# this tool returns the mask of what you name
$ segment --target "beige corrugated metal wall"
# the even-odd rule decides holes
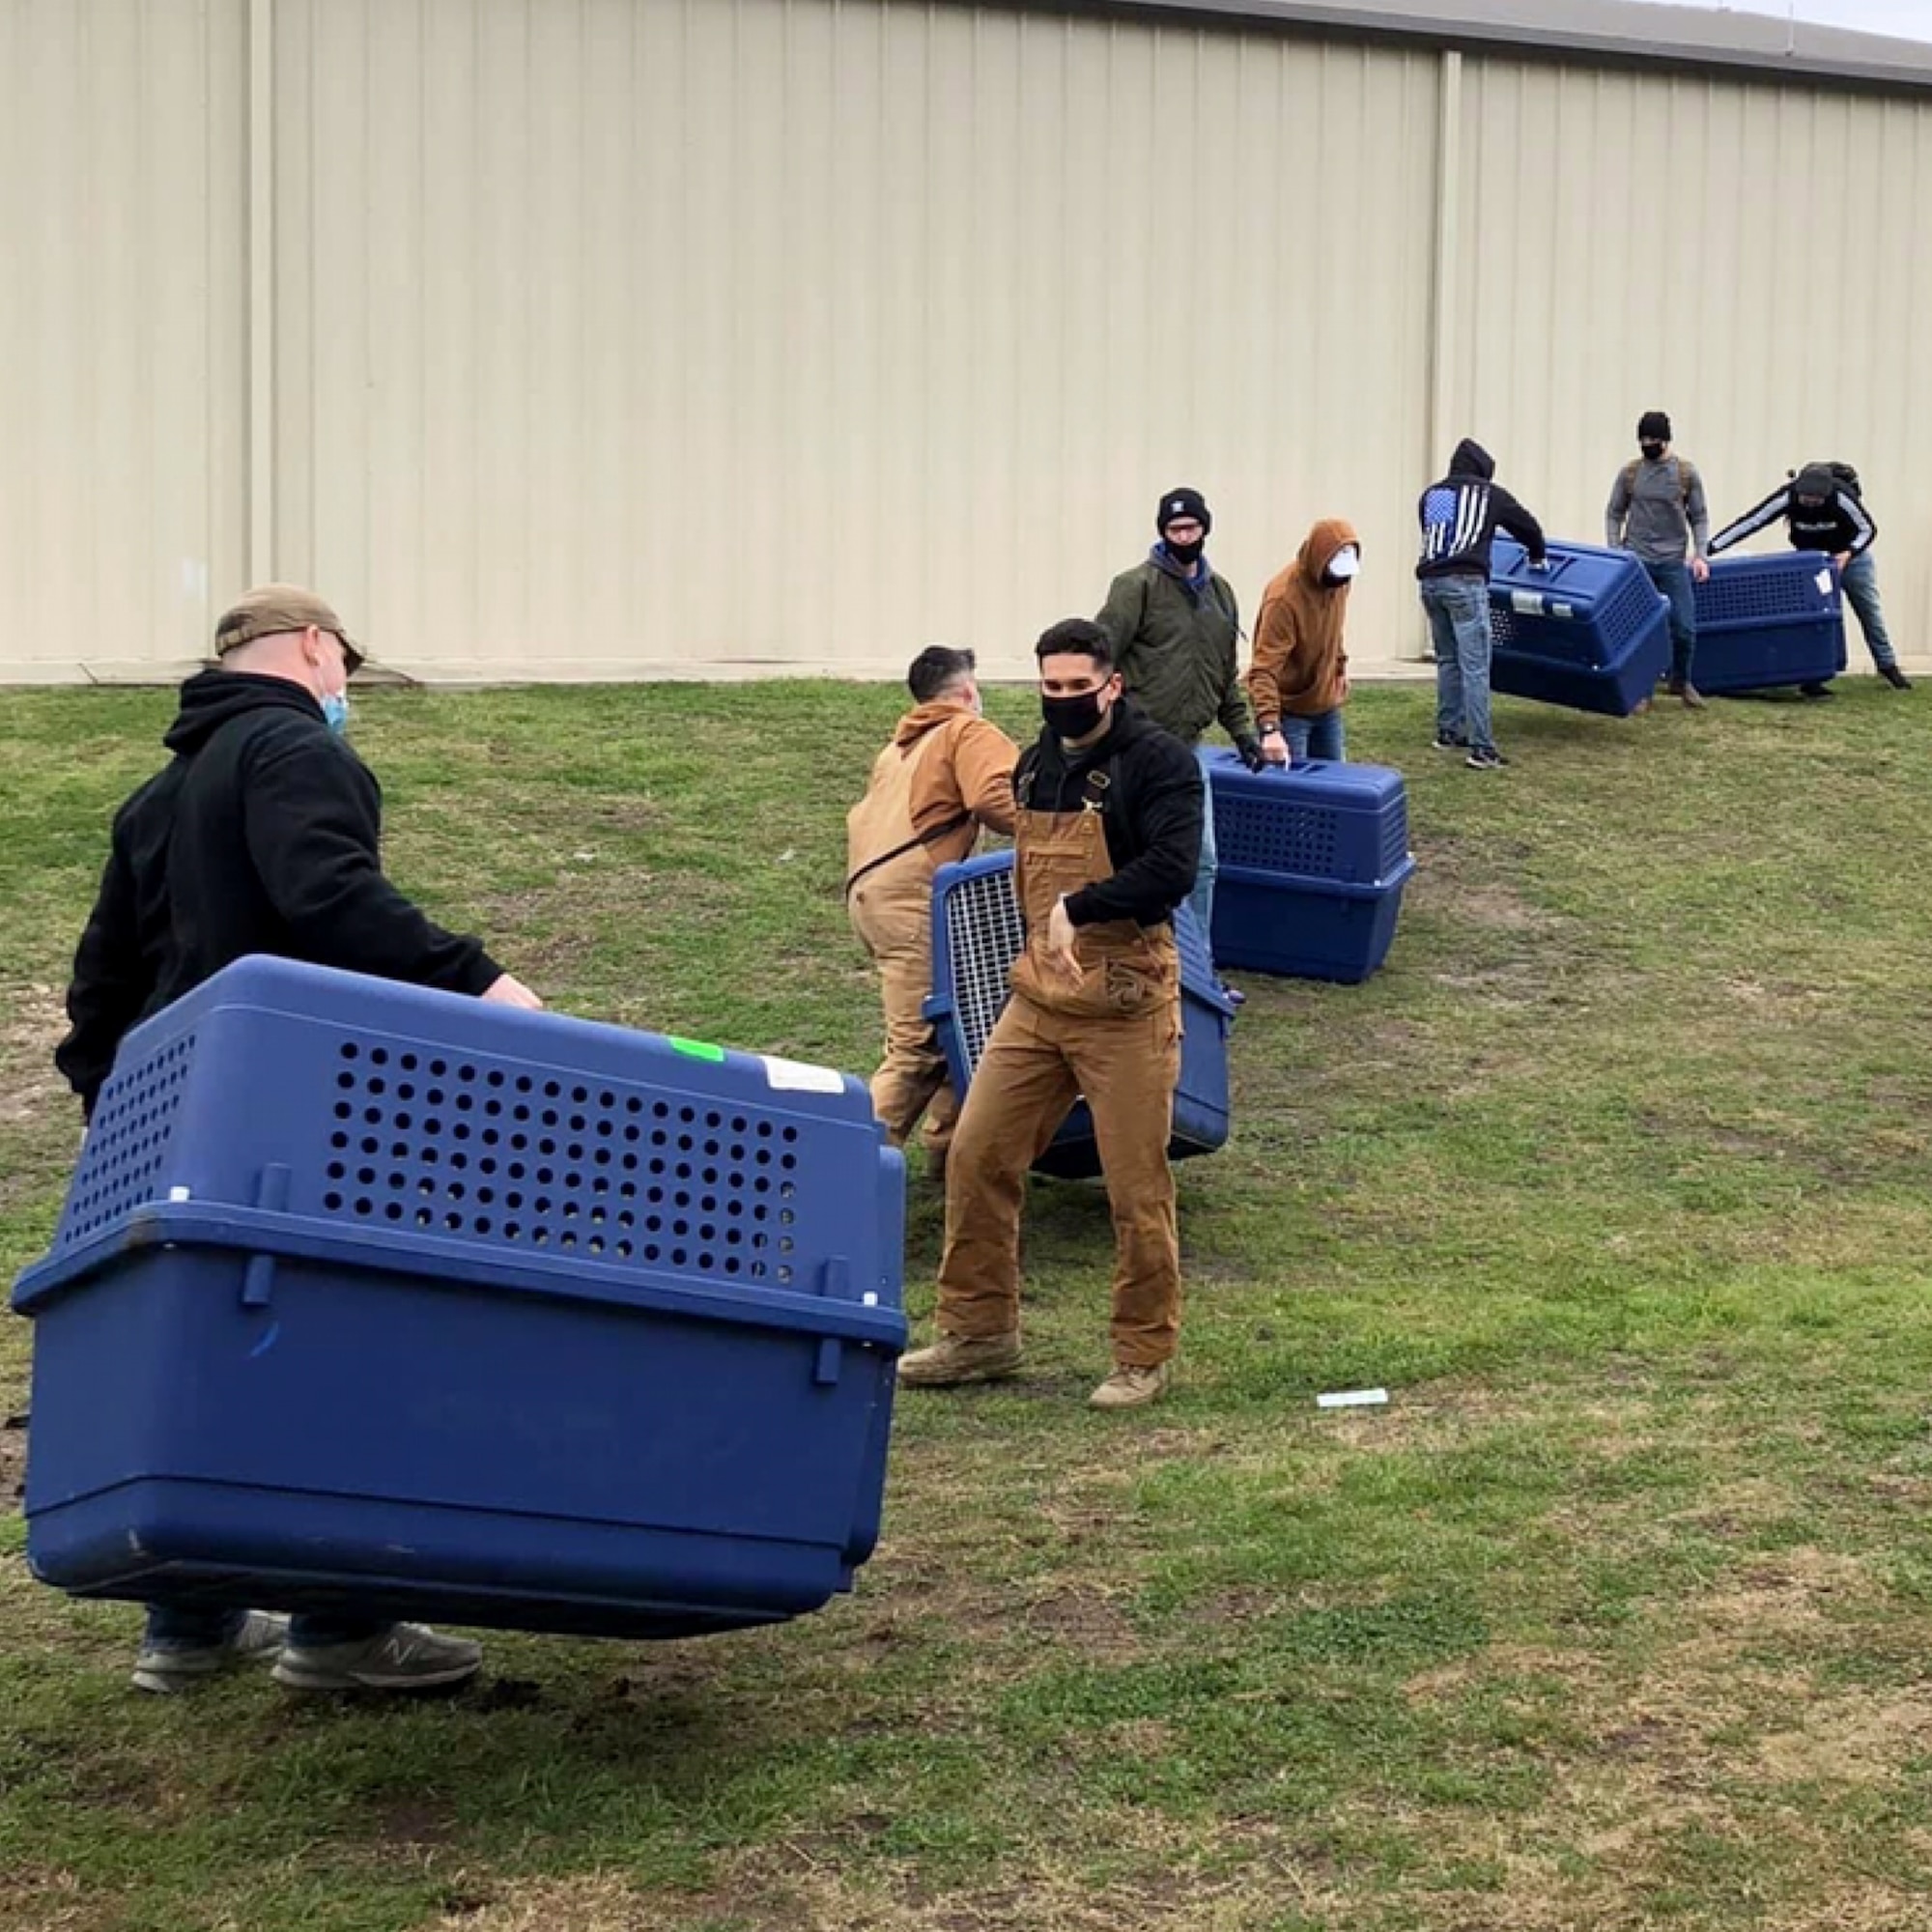
[[[136,675],[197,652],[212,627],[212,605],[243,576],[246,509],[245,173],[233,131],[246,123],[242,0],[174,0],[164,8],[135,0],[0,0],[0,675],[39,679]]]
[[[1917,644],[1932,595],[1932,502],[1905,454],[1927,427],[1909,359],[1926,285],[1911,211],[1932,186],[1932,102],[1615,72],[1247,32],[870,0],[0,0],[0,241],[27,271],[0,279],[0,675],[172,669],[206,633],[210,602],[270,571],[320,583],[393,665],[430,676],[612,676],[781,666],[883,673],[938,635],[1014,669],[1044,620],[1096,605],[1110,574],[1141,553],[1155,494],[1184,479],[1216,505],[1215,554],[1249,605],[1316,514],[1353,516],[1369,549],[1352,629],[1358,658],[1396,657],[1420,643],[1408,574],[1414,493],[1464,429],[1482,435],[1552,528],[1590,538],[1640,407],[1669,406],[1721,509],[1743,508],[1805,455],[1846,455],[1867,473],[1895,630]]]

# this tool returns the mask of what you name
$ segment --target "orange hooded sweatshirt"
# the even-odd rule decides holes
[[[1350,583],[1325,584],[1321,575],[1338,550],[1360,542],[1352,526],[1341,519],[1318,521],[1293,561],[1267,584],[1257,619],[1247,687],[1262,729],[1277,724],[1283,714],[1314,718],[1341,704],[1347,664],[1344,632]]]

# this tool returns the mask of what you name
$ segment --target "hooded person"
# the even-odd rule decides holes
[[[1345,630],[1350,587],[1360,569],[1360,543],[1355,529],[1344,520],[1327,518],[1315,524],[1293,560],[1272,579],[1264,590],[1256,625],[1252,660],[1245,682],[1257,718],[1264,756],[1279,765],[1317,757],[1340,761],[1346,756],[1342,710],[1349,689]]]
[[[1508,763],[1493,743],[1490,702],[1491,639],[1489,585],[1492,538],[1499,527],[1524,545],[1532,570],[1547,567],[1547,545],[1537,519],[1494,480],[1495,462],[1472,438],[1456,446],[1447,474],[1427,488],[1417,502],[1422,543],[1416,572],[1421,602],[1432,629],[1437,671],[1436,749],[1462,751],[1469,769],[1496,770]]]
[[[849,922],[878,970],[885,1030],[885,1054],[871,1080],[872,1104],[894,1146],[902,1146],[922,1120],[929,1172],[940,1180],[958,1108],[933,1024],[923,1011],[931,981],[931,890],[936,868],[970,855],[983,828],[1008,836],[1014,830],[1012,777],[1020,753],[1013,741],[981,715],[974,653],[936,643],[922,651],[909,668],[906,684],[914,701],[872,764],[865,796],[849,810],[846,900]]]

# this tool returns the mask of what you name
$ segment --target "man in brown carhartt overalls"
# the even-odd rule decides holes
[[[1156,1399],[1166,1387],[1178,1336],[1180,1290],[1175,1193],[1167,1153],[1180,1043],[1179,970],[1171,916],[1195,883],[1205,794],[1195,756],[1124,699],[1106,634],[1091,621],[1071,618],[1047,630],[1037,645],[1045,730],[1022,757],[1015,779],[1016,884],[1029,936],[1010,977],[1011,994],[976,1070],[954,1136],[948,1173],[945,1252],[939,1273],[936,1344],[901,1358],[899,1379],[911,1386],[950,1385],[1009,1376],[1020,1365],[1018,1236],[1025,1175],[1081,1094],[1092,1112],[1117,1236],[1112,1330],[1115,1369],[1092,1397],[1096,1407],[1131,1407]]]
[[[848,812],[847,909],[855,930],[879,969],[886,1033],[885,1057],[870,1081],[873,1106],[895,1146],[902,1146],[923,1115],[930,1172],[941,1178],[957,1108],[933,1026],[922,1013],[931,981],[931,886],[936,868],[970,855],[983,826],[1005,835],[1013,830],[1012,776],[1019,750],[1005,733],[981,716],[973,653],[934,643],[911,663],[906,683],[915,701],[875,761],[865,797]]]

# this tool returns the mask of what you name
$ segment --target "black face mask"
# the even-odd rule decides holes
[[[1046,726],[1064,740],[1080,739],[1096,730],[1105,714],[1096,691],[1068,696],[1041,696],[1040,703],[1042,716]]]
[[[1188,570],[1192,569],[1205,551],[1205,538],[1183,546],[1163,537],[1163,545],[1172,558]]]
[[[1640,444],[1640,451],[1645,459],[1654,462],[1662,459],[1666,445],[1661,441],[1645,441]]]

